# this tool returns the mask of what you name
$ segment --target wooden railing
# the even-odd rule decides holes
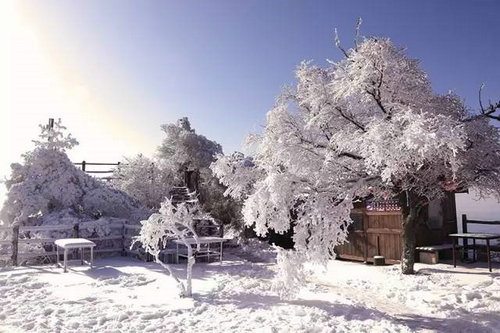
[[[468,224],[490,225],[497,225],[500,231],[500,221],[498,221],[472,220],[468,219],[466,214],[462,214],[462,232],[464,233],[468,233]],[[464,250],[468,249],[468,239],[464,237],[463,241],[464,251],[464,258],[467,259],[468,257],[468,253]]]
[[[107,174],[110,176],[104,177],[98,177],[101,179],[106,180],[110,180],[114,177],[111,177],[114,171],[114,169],[102,170],[90,170],[89,171],[88,166],[106,166],[113,167],[123,165],[127,165],[125,164],[121,164],[121,162],[111,163],[91,162],[87,162],[84,160],[81,162],[73,163],[73,164],[81,167],[81,170],[87,173],[92,174]]]
[[[0,246],[10,245],[10,254],[2,254],[0,257],[3,261],[10,260],[13,265],[18,265],[21,260],[39,257],[50,257],[56,255],[56,251],[30,252],[19,252],[19,244],[44,244],[48,247],[50,245],[54,251],[54,242],[57,238],[29,238],[27,233],[36,232],[67,231],[65,238],[79,238],[81,229],[89,225],[95,226],[95,222],[83,222],[71,225],[56,225],[34,226],[10,226],[8,227],[0,226],[0,232],[7,233],[11,236],[0,240]],[[130,244],[134,236],[136,236],[141,227],[140,225],[133,225],[119,222],[105,225],[107,227],[121,230],[116,236],[110,236],[85,238],[98,243],[107,240],[113,240],[118,242],[119,246],[109,247],[102,247],[98,245],[93,253],[118,252],[123,255],[134,254],[138,254],[138,250],[130,250]]]

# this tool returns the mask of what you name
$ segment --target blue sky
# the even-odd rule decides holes
[[[465,98],[469,105],[477,107],[477,91],[482,82],[488,83],[484,96],[500,99],[500,44],[499,1],[191,1],[21,1],[20,9],[30,26],[43,42],[43,51],[57,67],[57,75],[63,80],[78,81],[78,87],[83,86],[86,94],[99,101],[108,114],[103,122],[116,121],[123,125],[112,137],[117,142],[131,140],[131,133],[145,141],[139,146],[127,145],[130,149],[115,149],[109,145],[84,149],[76,153],[75,159],[95,160],[107,154],[119,159],[117,154],[134,155],[141,146],[150,154],[161,140],[160,123],[174,122],[180,116],[188,116],[197,131],[222,144],[226,153],[238,149],[244,137],[264,123],[265,114],[272,106],[283,85],[293,83],[293,69],[304,59],[325,65],[325,58],[338,59],[340,54],[333,45],[333,29],[337,27],[344,45],[350,46],[357,17],[363,17],[362,34],[389,37],[397,44],[406,47],[410,56],[418,58],[429,75],[436,91],[445,92],[452,89]],[[30,118],[45,123],[46,113],[30,114]],[[90,133],[81,131],[77,136],[84,147]],[[81,122],[67,124],[74,132]]]
[[[500,0],[469,1],[450,0],[390,1],[285,1],[281,0],[229,1],[131,1],[123,0],[49,1],[2,0],[0,4],[0,44],[8,51],[0,53],[0,108],[8,111],[0,124],[0,178],[10,173],[9,163],[20,159],[20,154],[30,149],[40,123],[45,123],[49,117],[61,118],[81,144],[68,153],[72,161],[113,162],[138,153],[152,155],[162,139],[160,125],[188,115],[197,131],[222,144],[226,154],[239,149],[245,135],[259,130],[283,85],[294,83],[294,68],[304,59],[325,65],[327,59],[339,60],[340,54],[333,44],[333,29],[337,27],[345,47],[351,45],[357,18],[363,17],[362,35],[390,37],[395,43],[406,48],[410,56],[421,60],[422,67],[428,73],[436,91],[442,93],[453,90],[463,97],[470,106],[477,107],[477,91],[482,82],[486,83],[485,99],[499,100],[500,96],[500,20]],[[476,218],[497,219],[500,207],[492,198],[475,203],[469,195],[459,195],[457,199],[458,214],[467,213]],[[6,190],[0,186],[0,200]]]

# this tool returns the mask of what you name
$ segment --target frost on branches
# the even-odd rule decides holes
[[[215,160],[217,155],[222,154],[222,148],[217,142],[213,141],[198,133],[192,128],[188,118],[182,118],[175,124],[166,124],[161,127],[166,136],[158,149],[158,156],[159,160],[170,165],[174,174],[179,174],[184,175],[184,170],[190,170],[195,172],[198,176],[196,184],[186,184],[187,186],[196,185],[189,190],[198,192],[200,202],[204,211],[209,213],[216,221],[226,225],[230,224],[238,228],[241,220],[241,207],[234,199],[223,195],[226,189],[214,175],[210,168],[211,163]]]
[[[137,223],[148,214],[148,210],[124,193],[109,187],[101,181],[86,174],[74,166],[64,151],[70,148],[78,142],[69,135],[63,135],[61,122],[57,121],[53,130],[43,126],[39,141],[35,141],[36,148],[22,156],[24,160],[22,164],[15,163],[11,165],[12,170],[10,178],[6,180],[7,198],[0,212],[2,220],[9,225],[39,225],[68,224],[91,221],[83,230],[83,235],[86,231],[97,236],[109,236],[110,230],[104,226],[116,219],[125,220],[131,223]],[[53,231],[52,234],[38,234],[31,233],[28,237],[53,238],[62,237],[61,232]]]
[[[226,191],[224,193],[225,196],[229,196],[239,200],[244,199],[248,196],[257,180],[263,175],[262,170],[256,167],[252,157],[246,156],[239,152],[234,152],[233,154],[226,156],[221,154],[217,155],[217,160],[211,165],[211,169],[215,176],[218,177],[219,181],[227,187]]]
[[[214,155],[222,153],[222,147],[217,143],[208,139],[204,136],[196,133],[192,127],[187,117],[181,119],[175,124],[164,124],[161,127],[166,136],[158,150],[159,157],[170,162],[183,172],[185,168],[194,169],[207,169],[214,159]]]
[[[179,178],[172,169],[170,165],[161,161],[149,158],[141,154],[134,157],[125,159],[124,163],[115,169],[112,182],[113,186],[131,196],[147,207],[153,209],[159,209],[161,202],[168,194],[175,182]]]
[[[258,234],[265,235],[270,228],[281,233],[293,228],[296,252],[311,261],[324,262],[334,256],[334,248],[346,240],[353,201],[371,196],[378,198],[398,197],[403,207],[404,223],[402,273],[413,273],[415,240],[414,227],[423,207],[446,192],[459,188],[472,188],[484,194],[498,194],[500,186],[500,150],[498,129],[488,123],[487,118],[471,114],[459,98],[453,95],[439,95],[433,92],[427,76],[419,66],[418,61],[407,57],[402,49],[395,46],[388,39],[366,38],[344,53],[345,58],[324,68],[303,62],[296,70],[297,85],[293,88],[287,88],[277,100],[275,107],[268,112],[264,130],[259,139],[259,149],[253,160],[254,166],[246,165],[239,158],[221,157],[214,165],[214,169],[221,182],[228,187],[227,194],[238,198],[253,184],[251,191],[245,198],[243,212],[245,224],[254,225]],[[261,175],[254,179],[256,172]]]
[[[163,266],[177,282],[181,292],[181,295],[189,297],[192,295],[192,268],[195,262],[195,253],[191,245],[187,239],[193,237],[196,243],[196,251],[200,251],[200,244],[198,241],[198,237],[194,229],[194,218],[201,218],[205,219],[210,217],[202,213],[201,207],[197,203],[193,204],[181,203],[174,206],[168,197],[162,203],[159,212],[151,215],[147,220],[141,221],[142,227],[138,236],[134,238],[134,243],[140,243],[144,249],[154,257],[155,262]],[[172,239],[178,239],[183,242],[187,249],[188,254],[186,286],[180,281],[170,266],[160,260],[160,253]]]
[[[39,125],[41,132],[39,135],[40,140],[33,140],[36,146],[36,147],[48,149],[52,150],[65,151],[70,149],[79,144],[77,140],[69,133],[65,135],[66,127],[62,125],[60,117],[56,122],[53,122],[53,126],[48,125]]]

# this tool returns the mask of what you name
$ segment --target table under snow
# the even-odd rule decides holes
[[[195,254],[196,257],[206,257],[209,262],[211,257],[217,257],[221,263],[222,262],[223,254],[223,242],[230,240],[231,239],[219,237],[198,237],[198,241],[201,247],[200,251]],[[185,241],[177,239],[172,242],[176,243],[176,262],[179,263],[179,257],[188,257],[187,253],[180,250],[178,245],[191,246],[196,246],[197,242],[196,242],[195,238],[186,238]],[[215,246],[210,247],[211,244],[214,244]]]
[[[82,238],[69,238],[65,239],[59,239],[55,241],[56,249],[57,262],[57,266],[61,266],[59,260],[59,248],[64,249],[64,260],[63,264],[64,272],[67,272],[68,254],[68,250],[80,249],[81,261],[82,266],[86,262],[92,269],[93,261],[93,249],[96,245],[95,243],[89,240]],[[85,261],[84,260],[84,249],[90,249],[90,261]]]

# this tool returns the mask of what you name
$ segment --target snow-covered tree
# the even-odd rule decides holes
[[[158,149],[158,156],[177,166],[179,170],[189,169],[198,170],[208,168],[213,161],[216,154],[222,154],[222,147],[217,143],[208,139],[204,136],[196,133],[192,127],[187,117],[183,117],[175,124],[164,124],[161,127],[166,136]]]
[[[142,227],[138,236],[134,238],[134,243],[139,242],[144,249],[154,257],[155,262],[165,268],[178,284],[182,295],[189,297],[192,295],[192,268],[195,263],[195,251],[200,251],[200,244],[193,224],[195,218],[210,218],[205,214],[203,214],[199,204],[193,204],[181,203],[175,206],[168,197],[162,203],[159,212],[151,215],[147,220],[141,221]],[[187,271],[186,286],[181,282],[169,265],[160,260],[160,256],[161,250],[167,247],[167,242],[173,239],[178,239],[183,242],[187,249]],[[194,238],[196,244],[196,248],[193,252],[192,244],[187,239]]]
[[[184,171],[191,171],[195,179],[187,184],[190,189],[198,192],[200,202],[204,210],[208,213],[216,220],[225,224],[234,224],[241,221],[241,207],[236,201],[229,197],[224,197],[223,193],[227,190],[212,173],[210,166],[218,154],[222,154],[222,147],[214,141],[208,139],[204,136],[199,134],[192,128],[188,118],[182,118],[175,124],[166,124],[161,126],[166,136],[162,143],[158,149],[158,158],[172,167],[173,173],[184,176]]]
[[[41,148],[49,149],[53,150],[64,151],[68,150],[79,144],[77,140],[72,137],[71,133],[65,134],[67,128],[63,126],[60,117],[55,123],[53,118],[49,120],[49,124],[44,125],[40,124],[41,133],[39,135],[40,140],[33,140],[36,147]]]
[[[141,154],[131,158],[125,158],[124,162],[115,169],[112,182],[113,186],[123,191],[131,196],[147,207],[153,209],[159,209],[161,203],[168,194],[172,187],[178,179],[179,175],[174,173],[170,165],[158,160],[151,159]]]
[[[334,256],[334,248],[346,240],[353,200],[372,196],[379,198],[398,197],[403,208],[403,246],[402,273],[413,273],[416,223],[422,210],[430,201],[455,188],[474,188],[485,194],[498,194],[500,187],[500,150],[498,129],[490,125],[485,117],[472,115],[457,96],[436,94],[417,60],[410,59],[401,48],[394,46],[390,40],[381,38],[365,38],[351,49],[345,50],[337,43],[346,57],[324,68],[304,62],[296,70],[297,85],[293,88],[286,88],[277,101],[275,107],[269,111],[254,162],[261,176],[254,179],[250,176],[238,177],[250,171],[237,160],[232,161],[225,157],[219,158],[214,171],[228,188],[228,194],[240,197],[250,183],[254,187],[245,200],[243,210],[246,225],[254,224],[257,234],[265,235],[270,228],[282,233],[292,228],[296,254],[309,260],[324,261]]]

